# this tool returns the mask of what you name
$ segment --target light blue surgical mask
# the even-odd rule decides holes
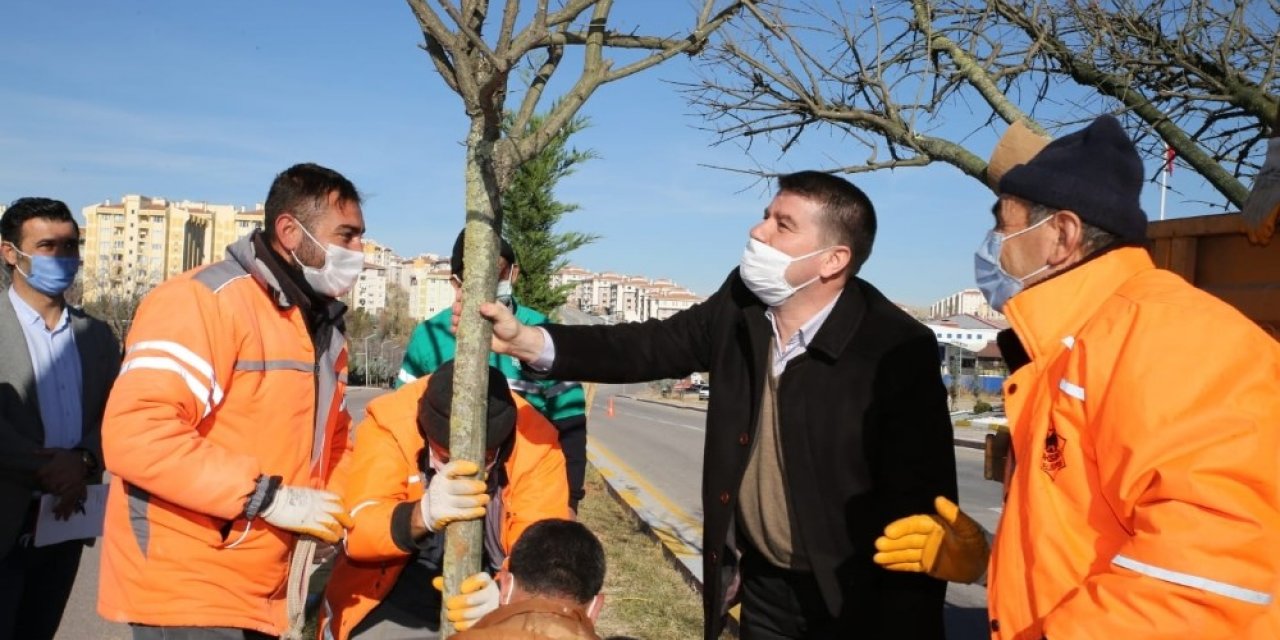
[[[1005,241],[1026,233],[1047,222],[1051,218],[1047,217],[1039,222],[1015,233],[1006,235],[993,230],[989,231],[983,242],[975,253],[975,278],[977,286],[993,309],[1001,313],[1007,301],[1023,289],[1027,280],[1049,269],[1047,264],[1020,279],[1006,272],[1001,265],[1000,260],[1002,250]]]
[[[29,259],[31,264],[31,270],[29,274],[15,264],[15,269],[25,277],[28,284],[38,292],[51,296],[59,296],[73,283],[81,264],[80,257],[61,257],[27,254],[18,249],[16,245],[10,244],[18,254]]]

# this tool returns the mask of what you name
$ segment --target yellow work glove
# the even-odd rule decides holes
[[[465,579],[460,587],[460,594],[446,599],[444,603],[447,619],[454,623],[455,629],[459,631],[467,630],[487,614],[498,608],[499,604],[500,592],[498,585],[488,573],[482,571]],[[432,585],[438,590],[443,591],[443,577],[435,577]]]
[[[953,582],[970,583],[979,579],[984,573],[990,552],[986,536],[981,526],[960,510],[957,505],[944,497],[936,497],[935,502],[936,515],[912,515],[890,523],[875,544],[877,551],[873,558],[874,562],[889,570],[926,573],[932,577]]]

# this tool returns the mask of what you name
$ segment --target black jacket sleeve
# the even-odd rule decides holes
[[[553,339],[556,357],[546,376],[553,379],[589,381],[607,383],[622,383],[681,377],[695,371],[709,370],[712,353],[713,330],[721,314],[731,312],[733,307],[731,285],[736,276],[732,274],[719,291],[707,300],[667,319],[615,325],[542,325]]]
[[[956,468],[953,437],[944,385],[941,379],[936,339],[931,335],[922,334],[908,339],[881,359],[875,387],[874,412],[876,424],[870,457],[878,504],[879,529],[907,515],[934,512],[933,503],[937,495],[957,500]],[[898,637],[943,638],[943,612],[946,583],[923,574],[902,573],[880,569],[880,587],[876,594],[882,627]]]

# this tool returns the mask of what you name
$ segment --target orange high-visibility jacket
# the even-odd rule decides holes
[[[319,638],[346,640],[353,628],[389,594],[410,558],[392,539],[390,528],[393,510],[402,503],[419,501],[425,491],[419,463],[425,442],[417,426],[418,403],[430,380],[427,375],[369,403],[366,418],[356,427],[355,446],[344,483],[344,500],[355,522],[347,537],[344,554],[338,557],[327,586],[319,629]],[[526,528],[542,519],[570,517],[564,459],[555,427],[540,413],[517,394],[512,394],[517,407],[516,438],[504,467],[509,483],[503,488],[500,543],[507,554]]]
[[[1143,248],[1115,249],[1015,296],[1006,307],[1008,319],[1031,359],[1005,382],[1006,407],[1016,460],[990,564],[989,604],[992,638],[1020,640],[1135,639],[1280,639],[1280,491],[1280,345],[1235,309],[1164,270],[1156,269]]]
[[[107,620],[155,625],[237,627],[278,636],[286,627],[285,582],[296,535],[272,527],[259,517],[249,523],[241,515],[259,474],[282,476],[285,485],[325,487],[348,447],[349,418],[344,405],[347,355],[343,334],[334,329],[326,351],[317,355],[300,310],[287,302],[274,277],[256,257],[251,235],[230,246],[222,262],[182,274],[160,285],[142,301],[127,340],[127,353],[106,408],[103,429],[104,463],[112,475],[104,532],[98,611]]]

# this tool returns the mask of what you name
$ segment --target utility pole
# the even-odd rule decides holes
[[[384,351],[386,344],[394,341],[391,337],[382,341],[379,348],[380,360],[384,367],[386,366],[386,361]],[[388,385],[390,385],[390,374],[388,369]]]
[[[366,387],[368,386],[369,380],[369,359],[368,340],[377,336],[376,332],[362,339],[364,344],[364,362],[363,381]]]

